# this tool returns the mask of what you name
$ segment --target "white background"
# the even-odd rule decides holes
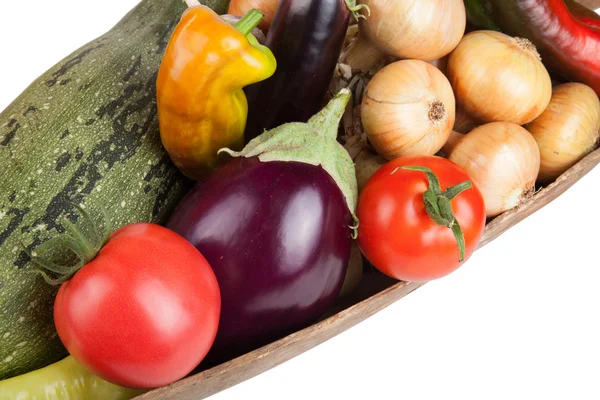
[[[320,346],[260,376],[214,396],[214,400],[249,399],[474,399],[600,399],[600,364],[599,283],[600,168],[597,168],[557,200],[475,254],[467,264],[447,278],[432,282],[363,323]],[[0,110],[4,109],[31,81],[72,51],[111,28],[138,1],[134,0],[107,0],[99,1],[59,0],[30,2],[1,0],[0,8]]]

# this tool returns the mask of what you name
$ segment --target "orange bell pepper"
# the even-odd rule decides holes
[[[225,147],[240,150],[244,144],[244,131],[247,118],[248,106],[243,87],[269,78],[276,70],[276,59],[268,48],[259,44],[250,32],[261,22],[263,15],[259,10],[252,10],[233,27],[208,7],[195,6],[187,9],[172,35],[161,64],[157,80],[157,100],[159,124],[162,142],[176,166],[187,176],[198,179],[217,165],[220,158],[217,154],[218,150]]]

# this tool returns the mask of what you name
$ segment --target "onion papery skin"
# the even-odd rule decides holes
[[[465,35],[461,42],[449,57],[447,71],[448,76],[460,105],[474,118],[483,122],[511,122],[522,125],[530,122],[539,116],[549,104],[552,92],[552,85],[550,76],[533,45],[525,39],[513,38],[502,33],[493,31],[476,31]]]
[[[425,62],[417,60],[402,60],[388,65],[376,74],[368,84],[362,100],[361,115],[363,127],[371,143],[377,152],[389,160],[402,156],[415,155],[434,155],[446,143],[455,121],[455,98],[447,78],[435,67]]]
[[[365,19],[361,19],[359,23],[361,30],[370,41],[386,54],[402,59],[415,59],[430,61],[443,57],[451,52],[457,46],[465,32],[466,22],[466,14],[464,5],[462,0],[424,0],[412,1],[390,0],[362,0],[358,3],[370,6],[370,16]]]
[[[528,131],[522,127],[513,123],[495,122],[479,126],[463,137],[453,149],[449,158],[464,169],[482,193],[485,203],[487,217],[494,217],[525,202],[533,195],[535,183],[540,167],[540,154],[536,141]]]
[[[586,85],[578,83],[566,83],[554,87],[551,102],[545,111],[535,120],[527,125],[527,130],[531,133],[538,144],[540,151],[541,164],[538,182],[545,184],[551,183],[569,168],[575,164],[597,147],[600,131],[600,101],[593,89]]]

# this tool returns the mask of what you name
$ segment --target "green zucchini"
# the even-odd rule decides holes
[[[101,204],[108,210],[115,227],[142,221],[163,222],[189,187],[190,182],[178,172],[163,149],[159,137],[155,98],[155,79],[164,49],[176,24],[185,8],[183,0],[142,0],[140,4],[121,20],[111,31],[76,51],[40,77],[0,114],[0,379],[22,374],[57,361],[67,355],[54,329],[52,316],[54,295],[57,289],[46,284],[39,275],[32,273],[34,267],[22,245],[30,250],[62,231],[60,223],[65,216],[73,216],[69,202],[80,203],[90,201]],[[228,0],[207,0],[201,2],[221,13],[226,11]]]

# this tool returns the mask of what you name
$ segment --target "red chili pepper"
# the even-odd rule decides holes
[[[573,15],[580,21],[586,24],[600,29],[600,15],[594,11],[586,7],[574,0],[564,0]],[[600,2],[598,5],[600,6]]]

